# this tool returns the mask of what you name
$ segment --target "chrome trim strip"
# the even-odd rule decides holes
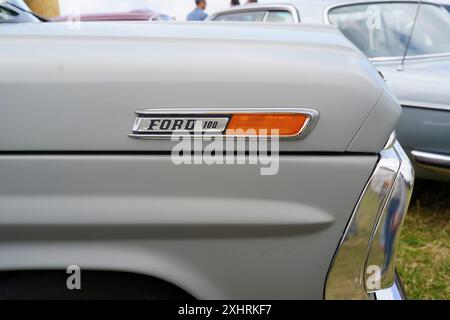
[[[450,169],[450,156],[446,155],[439,154],[419,151],[412,150],[411,153],[415,162],[420,165],[422,165],[441,168],[446,169]]]
[[[373,232],[373,228],[384,206],[400,166],[400,162],[396,153],[393,148],[381,151],[379,161],[364,190],[357,204],[341,240],[328,274],[325,289],[325,299],[369,299],[369,296],[365,290],[365,286],[364,282],[365,276],[364,268],[371,237]]]
[[[402,107],[411,108],[417,108],[433,110],[450,111],[450,105],[438,104],[433,104],[421,102],[413,101],[401,100],[400,103]]]
[[[319,114],[316,110],[304,108],[160,108],[158,109],[145,109],[136,111],[137,117],[135,120],[133,127],[134,127],[139,116],[158,115],[175,115],[179,116],[188,115],[197,116],[218,114],[223,115],[229,115],[247,113],[262,113],[266,114],[285,113],[295,113],[307,115],[309,117],[296,135],[288,137],[279,137],[280,139],[287,140],[300,140],[306,138],[315,126],[319,118]],[[171,135],[145,134],[138,134],[134,132],[130,132],[129,137],[143,139],[155,139],[164,140],[171,139]],[[216,134],[210,131],[206,136],[213,137],[221,137],[229,139],[238,138],[263,138],[266,136],[257,136],[253,137],[249,136],[229,135]],[[196,135],[183,135],[177,134],[178,137],[187,136],[197,139],[204,137],[200,134]]]
[[[427,54],[417,55],[410,55],[405,57],[405,61],[412,60],[430,59],[435,58],[446,58],[450,57],[450,52],[448,53]],[[369,57],[368,59],[372,62],[397,62],[401,60],[403,58],[400,56],[394,56],[390,57]]]
[[[397,132],[393,131],[390,136],[383,149],[384,150],[389,149],[393,147],[397,139],[396,138],[396,133]]]
[[[368,266],[377,266],[380,270],[380,284],[381,288],[389,288],[394,284],[395,274],[395,255],[399,240],[400,233],[412,194],[414,183],[414,171],[411,163],[404,152],[400,147],[395,149],[401,161],[400,169],[387,201],[375,229],[374,234],[371,240],[364,270],[369,270]],[[370,275],[365,272],[365,278],[366,292],[375,292],[379,290],[367,288],[367,285]]]
[[[266,22],[267,17],[268,19],[269,12],[270,11],[265,11],[262,22]]]
[[[403,190],[406,194],[404,204],[408,205],[414,177],[412,173],[412,167],[409,160],[399,144],[396,141],[392,148],[383,150],[380,154],[380,158],[353,212],[329,269],[326,282],[324,295],[326,299],[370,299],[373,295],[366,290],[366,268],[372,246],[378,234],[378,225],[386,208],[386,203],[391,200],[392,190]],[[380,289],[385,289],[392,284],[393,275],[392,271],[394,266],[393,259],[394,249],[387,258],[391,259],[385,272],[381,274]],[[392,244],[395,246],[400,228],[396,228]],[[382,259],[383,265],[385,256],[383,251]],[[405,214],[402,210],[402,219]]]

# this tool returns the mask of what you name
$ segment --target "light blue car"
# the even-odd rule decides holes
[[[438,2],[423,1],[419,7],[419,1],[399,0],[395,1],[371,0],[296,0],[283,3],[261,1],[255,5],[246,5],[224,10],[211,15],[208,20],[221,21],[234,21],[292,23],[318,23],[333,24],[367,56],[381,73],[388,84],[396,94],[403,108],[401,119],[396,129],[398,139],[413,161],[418,178],[450,181],[450,14],[445,10],[450,10],[450,4],[442,0]]]

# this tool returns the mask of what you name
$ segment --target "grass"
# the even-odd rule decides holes
[[[402,231],[400,243],[397,255],[397,269],[402,281],[409,299],[450,299],[450,183],[441,183],[416,180],[415,187],[409,210]]]

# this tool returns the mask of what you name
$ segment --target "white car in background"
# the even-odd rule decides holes
[[[269,1],[256,4],[234,7],[211,14],[208,20],[226,22],[248,22],[318,24],[333,24],[365,54],[382,74],[399,99],[403,109],[402,116],[396,130],[397,135],[400,142],[414,162],[418,178],[450,181],[450,27],[449,0],[422,1],[420,6],[418,0],[287,0],[282,2]]]

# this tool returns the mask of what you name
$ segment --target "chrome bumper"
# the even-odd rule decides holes
[[[396,276],[394,283],[390,288],[378,290],[373,294],[375,300],[406,300],[407,298],[400,280],[398,276]]]
[[[411,152],[412,158],[415,164],[420,167],[431,170],[440,174],[450,175],[450,156],[446,155],[439,154],[412,150]]]
[[[325,289],[325,299],[382,299],[390,296],[399,297],[398,281],[395,272],[395,255],[401,229],[408,207],[414,183],[414,172],[410,161],[398,142],[388,145],[380,154],[380,159],[361,196],[344,233],[328,273]]]

